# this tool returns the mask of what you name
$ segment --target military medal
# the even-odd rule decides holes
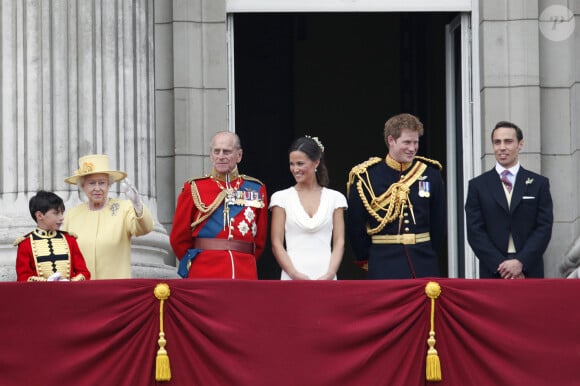
[[[263,208],[264,206],[263,198],[261,196],[259,192],[251,190],[246,190],[244,191],[238,191],[236,197],[235,201],[236,205],[251,207],[259,208]]]
[[[419,191],[418,193],[419,197],[423,197],[428,198],[430,197],[430,183],[427,181],[419,181]]]
[[[228,205],[234,205],[236,200],[235,198],[236,192],[232,188],[228,188],[227,190],[226,188],[226,196],[225,200]]]

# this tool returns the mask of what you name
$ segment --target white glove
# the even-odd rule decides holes
[[[137,215],[141,215],[143,210],[143,204],[140,195],[135,186],[132,185],[130,180],[127,178],[121,182],[121,190],[126,196],[133,204],[135,211]]]
[[[55,272],[47,278],[47,281],[60,281],[61,279],[61,273],[59,272]]]

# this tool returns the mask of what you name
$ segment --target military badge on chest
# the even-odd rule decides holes
[[[429,198],[430,196],[430,182],[426,180],[427,176],[423,176],[418,182],[418,186],[419,190],[418,193],[419,197],[425,198]]]
[[[255,215],[252,208],[264,208],[264,198],[259,192],[247,186],[241,185],[242,179],[238,179],[237,184],[231,184],[229,178],[226,177],[225,187],[221,188],[225,190],[223,215],[224,227],[228,229],[228,239],[234,238],[232,232],[235,228],[234,226],[235,218],[239,213],[243,213],[242,217],[236,227],[243,236],[251,230],[254,236],[256,232],[256,225],[254,221]]]
[[[244,186],[239,187],[243,179],[239,179],[235,185],[230,184],[229,176],[226,176],[226,184],[225,191],[226,189],[225,202],[226,206],[234,205],[239,206],[251,207],[256,208],[264,208],[264,197],[262,197],[259,191],[254,190],[251,188],[244,188]]]
[[[250,207],[259,208],[264,208],[264,202],[263,198],[258,191],[248,190],[239,190],[234,192],[232,199],[232,204],[235,205]]]
[[[226,194],[225,201],[226,205],[234,205],[236,201],[236,199],[237,191],[231,188],[229,188],[226,190]]]

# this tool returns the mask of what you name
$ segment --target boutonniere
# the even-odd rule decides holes
[[[418,179],[419,181],[423,181],[427,179],[429,177],[427,176],[422,176],[418,177]]]
[[[527,178],[527,180],[525,182],[526,185],[529,185],[533,183],[534,179],[532,178]]]

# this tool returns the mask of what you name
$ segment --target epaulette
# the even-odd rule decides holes
[[[187,180],[187,181],[185,182],[190,183],[197,180],[205,179],[210,178],[210,175],[205,175],[203,176],[193,177]]]
[[[365,172],[368,167],[376,164],[382,161],[383,159],[379,157],[372,157],[367,160],[354,166],[349,173],[347,184],[347,196],[353,183],[354,183],[355,177],[360,175]]]
[[[17,246],[22,242],[28,238],[28,236],[33,232],[30,232],[25,235],[17,238],[16,238],[14,242],[13,241],[13,246]]]
[[[436,167],[440,170],[444,169],[443,168],[442,165],[439,161],[416,155],[414,158],[419,159],[417,160],[423,161]]]
[[[354,166],[349,173],[353,173],[358,174],[365,171],[368,167],[378,163],[382,161],[383,159],[384,158],[376,157],[372,157],[367,160]]]
[[[246,175],[239,175],[245,180],[252,181],[260,184],[261,185],[265,185],[259,179]]]

